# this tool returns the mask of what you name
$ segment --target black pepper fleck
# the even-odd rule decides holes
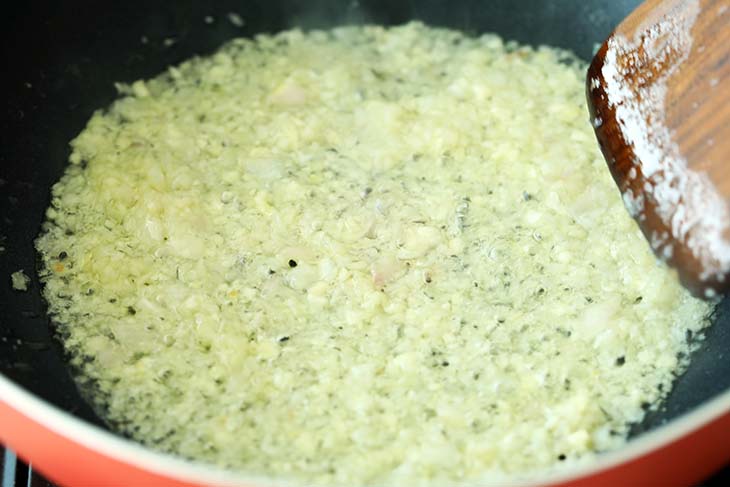
[[[282,343],[287,341],[291,339],[290,338],[289,336],[284,336],[278,339],[279,342]]]
[[[440,364],[444,367],[447,367],[451,364],[447,361],[444,361]]]
[[[128,306],[127,309],[128,314],[132,315],[136,315],[137,312],[135,308],[131,306]]]
[[[620,366],[619,367],[624,365],[626,361],[625,356],[621,356],[616,359],[616,366]]]
[[[288,262],[288,264],[290,268],[294,268],[298,265],[296,261],[292,259],[291,258]]]
[[[68,256],[67,252],[65,251],[63,251],[58,254],[58,260],[62,260],[61,261],[65,260]]]
[[[566,456],[565,454],[562,454],[558,455],[558,460],[561,461],[565,461],[567,457]]]

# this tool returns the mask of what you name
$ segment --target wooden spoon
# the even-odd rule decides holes
[[[624,20],[603,44],[593,60],[587,76],[587,97],[596,134],[612,174],[622,194],[626,206],[639,225],[657,256],[677,268],[682,283],[696,295],[711,299],[730,288],[730,98],[730,0],[648,0]]]

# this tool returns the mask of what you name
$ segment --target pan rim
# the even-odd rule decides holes
[[[187,460],[157,451],[76,417],[28,391],[0,373],[0,401],[42,427],[109,458],[175,480],[198,483],[202,485],[233,486],[244,483],[261,487],[292,487],[302,485],[292,481],[282,480],[226,469],[209,464]],[[543,485],[559,484],[592,476],[638,459],[674,442],[729,413],[730,409],[730,388],[704,403],[657,428],[629,440],[625,446],[613,451],[600,454],[596,459],[585,464],[570,466],[559,472],[534,472],[525,477],[508,480],[500,484],[515,487],[533,485],[537,481]],[[460,483],[452,485],[467,486],[471,483]]]

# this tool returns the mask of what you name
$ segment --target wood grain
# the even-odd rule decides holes
[[[624,21],[601,47],[590,66],[587,79],[587,97],[597,137],[612,174],[621,192],[641,201],[644,207],[633,215],[658,256],[677,268],[682,283],[696,295],[706,297],[725,292],[730,288],[730,260],[717,249],[730,249],[730,234],[726,228],[718,233],[722,238],[698,251],[697,242],[704,238],[712,238],[702,220],[717,216],[718,212],[706,212],[705,202],[719,201],[726,214],[730,214],[730,92],[730,0],[651,0],[644,3]],[[700,199],[681,196],[681,209],[689,214],[699,214],[698,223],[678,232],[676,221],[681,215],[669,218],[660,191],[655,191],[655,185],[664,175],[647,170],[648,164],[657,162],[642,160],[641,153],[622,118],[621,105],[611,93],[605,67],[615,59],[609,49],[620,41],[635,46],[635,52],[627,52],[621,72],[625,86],[634,93],[648,131],[665,130],[668,136],[655,143],[665,159],[659,158],[661,164],[668,163],[670,158],[681,159],[684,176],[708,182]],[[687,39],[691,39],[691,50],[681,51]],[[658,32],[651,44],[645,40]],[[684,17],[691,18],[692,22],[683,22]]]

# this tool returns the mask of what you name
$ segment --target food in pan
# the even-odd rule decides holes
[[[29,276],[26,275],[22,269],[10,274],[11,284],[12,288],[17,291],[27,291],[30,280]]]
[[[686,338],[701,333],[711,307],[687,294],[664,265],[656,262],[612,183],[588,123],[583,90],[583,64],[559,49],[522,47],[491,34],[476,37],[414,23],[393,28],[347,27],[304,33],[297,30],[232,41],[210,57],[192,59],[150,80],[119,85],[120,99],[95,115],[72,144],[71,166],[57,185],[38,247],[42,257],[44,293],[81,385],[115,429],[152,447],[231,468],[313,484],[370,485],[443,485],[456,481],[499,480],[579,463],[624,444],[630,425],[659,403],[687,362],[693,344]]]

